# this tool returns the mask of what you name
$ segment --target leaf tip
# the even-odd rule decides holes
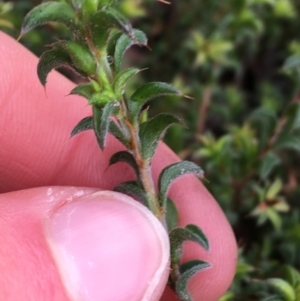
[[[147,44],[145,45],[144,46],[150,51],[152,51],[152,48]]]
[[[158,0],[156,1],[160,2],[164,4],[171,5],[171,2],[164,0]]]
[[[25,32],[22,30],[19,35],[17,39],[16,40],[18,43],[23,36],[24,36]]]
[[[187,99],[194,100],[195,98],[181,93],[182,96]]]

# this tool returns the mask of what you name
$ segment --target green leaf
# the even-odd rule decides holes
[[[77,10],[81,8],[85,1],[86,0],[72,0],[72,4],[75,9]]]
[[[166,204],[167,194],[170,186],[174,180],[183,175],[188,174],[194,174],[200,178],[204,177],[204,173],[202,169],[194,163],[193,162],[185,161],[181,161],[183,162],[178,162],[170,165],[163,169],[159,177],[158,183],[160,196],[160,200],[163,208],[164,210],[166,208]]]
[[[95,135],[97,139],[98,145],[100,145],[100,141],[99,134],[101,132],[100,127],[101,129],[101,123],[103,112],[103,107],[98,105],[94,105],[92,106],[93,116],[93,126]]]
[[[106,42],[109,36],[111,30],[116,27],[124,31],[127,35],[131,37],[133,36],[133,32],[131,24],[128,19],[123,16],[120,12],[111,7],[106,7],[105,10],[100,10],[95,13],[90,19],[90,23],[91,33],[92,39],[95,45],[97,45],[100,49],[105,47]]]
[[[292,286],[286,281],[282,279],[278,278],[271,278],[267,280],[267,283],[273,287],[283,296],[286,301],[296,301],[296,297],[295,292]]]
[[[69,56],[65,51],[58,49],[51,49],[51,50],[44,52],[41,56],[37,67],[37,71],[39,79],[42,85],[45,86],[47,77],[51,70],[57,68],[61,67],[65,67],[72,68],[72,64],[71,60]]]
[[[118,125],[117,125],[115,121],[111,120],[109,126],[109,132],[115,136],[126,148],[129,148],[129,139],[125,129],[123,129]]]
[[[117,31],[117,32],[112,33],[109,37],[107,42],[106,49],[108,57],[114,58],[116,47],[116,45],[119,39],[123,34],[121,31]]]
[[[195,238],[200,245],[204,247],[205,250],[209,250],[209,243],[207,238],[201,229],[197,226],[193,224],[189,224],[184,228],[187,230],[191,233],[192,233]]]
[[[282,131],[278,140],[280,140],[280,138],[284,137],[289,133],[292,131],[300,128],[300,103],[293,103],[288,107],[285,115],[287,119],[287,121]]]
[[[90,28],[92,40],[94,44],[95,45],[99,48],[102,49],[105,45],[108,38],[111,30],[114,24],[114,22],[110,15],[108,14],[106,10],[100,10],[95,13],[90,19]]]
[[[118,73],[120,70],[123,57],[127,49],[128,49],[133,45],[135,44],[140,45],[147,45],[147,38],[145,34],[141,31],[134,28],[133,33],[134,39],[125,34],[122,34],[117,41],[115,48],[114,59],[114,63],[115,71]]]
[[[86,99],[90,99],[95,91],[94,87],[92,83],[86,83],[78,85],[75,88],[74,87],[70,93],[72,95],[79,95],[86,98]]]
[[[266,179],[270,174],[276,166],[280,165],[281,161],[279,157],[275,154],[271,152],[269,152],[262,160],[262,162],[259,171],[259,175],[261,179]]]
[[[84,131],[88,130],[93,129],[93,118],[94,117],[90,116],[82,119],[75,127],[72,131],[71,133],[71,137],[72,137],[83,131]]]
[[[237,275],[242,275],[253,272],[254,270],[255,272],[255,268],[251,265],[247,263],[243,262],[238,261],[240,262],[237,263],[236,274]]]
[[[268,108],[259,108],[252,113],[250,117],[250,121],[252,125],[256,130],[257,134],[259,138],[259,148],[262,149],[266,144],[268,140],[274,131],[277,123],[277,117],[274,111]]]
[[[66,51],[69,55],[75,68],[80,72],[87,75],[93,75],[96,71],[96,64],[93,56],[90,52],[89,48],[83,43],[76,41],[77,42],[71,41],[64,41],[61,45]]]
[[[128,181],[130,182],[124,182],[115,187],[114,190],[115,191],[126,194],[130,196],[135,197],[141,201],[147,208],[150,208],[149,205],[146,193],[145,192],[143,189],[137,182],[133,181]]]
[[[300,285],[300,275],[299,271],[294,268],[294,267],[287,265],[285,266],[284,266],[283,270],[285,278],[294,288]]]
[[[262,299],[261,301],[284,301],[282,298],[277,295],[276,296],[274,295],[270,295],[272,296],[268,296]]]
[[[112,102],[116,103],[115,98],[116,100],[115,94],[110,91],[105,90],[101,92],[94,93],[90,99],[89,97],[89,104],[92,105],[96,105],[103,106],[107,104]]]
[[[106,139],[109,127],[110,121],[111,116],[119,110],[119,103],[116,101],[109,101],[105,106],[102,113],[100,122],[97,121],[96,124],[94,121],[94,127],[96,135],[97,136],[99,145],[102,150],[105,148],[106,143]]]
[[[117,10],[111,7],[107,7],[105,11],[114,21],[118,26],[120,28],[130,37],[133,39],[134,39],[134,35],[132,27],[130,21],[121,13]]]
[[[188,261],[182,264],[181,263],[180,270],[180,274],[182,274],[188,272],[190,270],[196,268],[194,267],[199,267],[199,265],[201,266],[201,270],[205,268],[210,267],[210,264],[206,262],[199,260],[190,260],[192,261]]]
[[[85,22],[89,20],[94,13],[98,10],[99,4],[99,0],[86,0],[82,3],[82,7],[80,11],[79,10],[79,14],[83,15],[81,17]]]
[[[300,137],[290,136],[285,136],[280,139],[278,139],[274,146],[277,150],[292,150],[298,152],[300,152]]]
[[[183,94],[176,88],[169,84],[162,82],[152,82],[144,84],[140,87],[131,95],[130,100],[131,98],[131,104],[130,102],[131,107],[130,109],[132,116],[133,119],[136,119],[145,104],[149,101],[153,99],[158,97],[167,95],[182,96]]]
[[[180,300],[188,301],[192,301],[193,300],[190,295],[188,291],[187,286],[189,279],[198,272],[211,266],[210,265],[210,264],[206,262],[198,260],[192,260],[181,265],[180,270],[181,273],[176,284],[176,292]]]
[[[166,217],[165,215],[168,232],[175,228],[177,227],[178,223],[179,216],[178,211],[175,204],[174,203],[170,198],[168,198],[166,204]]]
[[[281,229],[282,223],[282,219],[280,215],[272,208],[268,208],[264,211],[267,217],[274,227],[276,231],[279,231]]]
[[[157,147],[160,140],[163,136],[165,132],[171,125],[176,123],[180,123],[180,119],[174,115],[168,114],[163,113],[156,116],[148,121],[141,124],[139,134],[141,142],[142,148],[142,156],[144,160],[151,160],[155,152]]]
[[[285,62],[284,63],[283,67],[284,69],[299,68],[300,66],[300,55],[298,54],[294,54],[296,55],[293,55],[287,58]]]
[[[209,248],[209,243],[207,238],[204,234],[200,228],[195,225],[189,224],[191,225],[188,225],[184,228],[176,228],[170,231],[169,235],[171,248],[171,260],[173,263],[177,263],[180,259],[182,255],[182,248],[183,242],[188,241],[192,241],[196,242],[200,245],[206,250],[210,249]]]
[[[281,190],[283,185],[282,184],[282,180],[279,178],[277,178],[268,189],[266,193],[266,199],[269,200],[273,200]]]
[[[139,69],[135,68],[128,68],[118,73],[115,78],[113,84],[113,88],[116,95],[117,99],[120,99],[124,93],[125,87],[128,80],[133,76],[139,72]]]
[[[229,291],[227,292],[218,299],[217,301],[233,301],[235,296],[236,295],[232,292]],[[275,300],[278,301],[280,300]]]
[[[75,26],[75,14],[71,6],[64,2],[56,2],[50,1],[41,4],[32,9],[25,17],[22,26],[21,32],[21,36],[25,34],[34,28],[53,21],[62,23],[71,28]]]
[[[111,165],[120,162],[125,162],[131,166],[135,172],[136,175],[138,180],[140,179],[139,171],[138,166],[132,154],[127,151],[119,151],[111,156],[109,163],[109,165]]]

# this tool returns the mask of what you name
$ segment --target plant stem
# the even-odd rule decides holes
[[[129,123],[126,124],[129,125],[129,129],[131,134],[131,147],[139,169],[142,184],[147,196],[149,203],[150,209],[157,218],[162,221],[162,212],[160,208],[153,180],[151,171],[150,162],[143,160],[140,149],[140,143],[138,135],[138,131]]]
[[[149,204],[150,209],[157,218],[163,223],[163,213],[161,209],[155,188],[154,182],[152,177],[151,166],[151,161],[144,160],[141,153],[141,148],[140,139],[138,133],[139,130],[137,126],[131,123],[130,119],[129,119],[127,107],[124,98],[121,102],[121,114],[130,134],[130,148],[138,166],[139,171],[142,185],[146,193]]]
[[[196,133],[200,135],[203,131],[205,126],[207,111],[211,100],[212,94],[212,87],[210,86],[208,86],[204,89],[202,101],[199,110],[199,121],[197,127]]]

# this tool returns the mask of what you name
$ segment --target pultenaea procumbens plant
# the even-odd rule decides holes
[[[145,121],[141,114],[150,100],[165,95],[184,96],[181,92],[171,85],[161,82],[152,82],[142,85],[131,95],[126,94],[126,82],[141,70],[134,68],[122,69],[122,60],[125,53],[131,46],[135,45],[147,47],[147,38],[144,32],[133,28],[130,22],[118,9],[119,0],[68,0],[64,2],[54,1],[44,2],[30,11],[25,18],[22,27],[21,36],[36,27],[52,21],[62,23],[72,31],[72,39],[55,42],[48,51],[44,52],[40,58],[37,71],[40,82],[44,87],[49,73],[53,68],[64,67],[71,68],[86,79],[86,83],[77,85],[70,93],[79,95],[86,98],[92,107],[93,115],[85,118],[76,125],[71,134],[73,136],[85,130],[93,130],[100,148],[105,149],[108,132],[112,134],[125,146],[126,150],[115,153],[110,159],[110,165],[120,162],[125,162],[131,166],[135,172],[136,180],[122,183],[115,188],[116,191],[131,195],[146,205],[162,223],[169,234],[171,250],[171,267],[169,279],[169,285],[174,290],[181,301],[187,301],[192,300],[187,289],[187,283],[190,277],[201,270],[208,267],[209,263],[198,260],[193,260],[181,264],[182,248],[183,242],[187,240],[195,241],[208,251],[210,245],[205,235],[197,226],[190,224],[183,228],[178,227],[178,213],[175,205],[168,197],[168,190],[173,181],[182,175],[191,173],[203,178],[203,170],[193,163],[186,161],[176,163],[166,167],[160,174],[157,193],[151,173],[151,161],[160,140],[169,126],[181,122],[179,118],[169,113],[163,113]]]

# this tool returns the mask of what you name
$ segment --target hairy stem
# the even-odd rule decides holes
[[[150,209],[153,213],[159,220],[163,221],[163,213],[161,209],[155,188],[154,182],[152,177],[151,166],[151,162],[143,159],[142,157],[140,139],[138,133],[138,126],[133,125],[130,121],[126,104],[124,98],[121,102],[121,115],[123,115],[123,119],[129,131],[130,135],[130,148],[138,166],[139,171],[142,185],[146,193],[149,203]]]

